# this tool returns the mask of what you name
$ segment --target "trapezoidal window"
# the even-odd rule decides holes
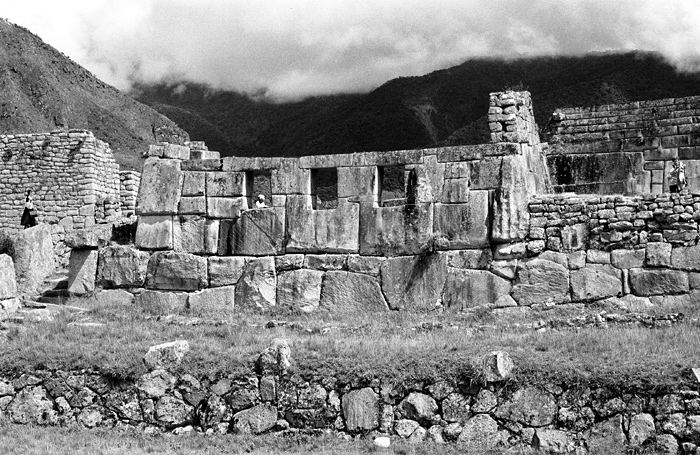
[[[252,209],[257,208],[261,208],[263,203],[266,208],[272,206],[271,175],[271,170],[255,170],[253,171],[246,171],[246,177],[245,182],[246,186],[245,191],[248,201],[248,207]]]
[[[377,191],[379,207],[387,207],[404,205],[407,203],[406,180],[406,170],[404,165],[395,165],[393,166],[382,166],[378,167],[378,177],[377,181],[378,187]]]
[[[311,170],[311,202],[313,210],[325,210],[338,208],[338,176],[336,168],[320,168]]]

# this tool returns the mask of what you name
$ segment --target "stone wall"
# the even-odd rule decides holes
[[[141,172],[131,171],[119,171],[120,185],[120,203],[122,215],[126,216],[135,215],[136,203],[141,176]]]
[[[695,148],[700,142],[700,124],[697,119],[700,114],[700,96],[692,97],[635,102],[626,104],[558,109],[547,126],[549,165],[555,189],[559,191],[574,191],[580,193],[619,194],[661,193],[668,191],[668,179],[673,159],[677,157],[685,164],[690,188],[700,189],[700,152]]]
[[[21,229],[20,220],[24,205],[25,191],[31,188],[37,210],[39,223],[60,224],[68,229],[84,227],[96,223],[96,212],[101,212],[103,217],[119,203],[120,186],[117,165],[107,144],[95,138],[91,132],[80,130],[72,130],[38,134],[6,135],[0,137],[0,174],[2,178],[0,185],[0,228]]]

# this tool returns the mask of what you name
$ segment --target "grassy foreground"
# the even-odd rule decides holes
[[[284,316],[285,323],[271,328],[266,327],[272,316],[231,314],[223,320],[206,322],[184,318],[156,318],[129,304],[83,299],[69,303],[89,309],[81,313],[62,312],[53,321],[7,325],[0,333],[0,372],[15,374],[42,369],[93,369],[121,378],[133,378],[146,372],[141,360],[149,346],[179,339],[188,340],[191,348],[181,369],[196,375],[213,377],[234,373],[249,374],[256,357],[275,338],[285,338],[290,344],[296,372],[310,375],[346,375],[391,378],[395,381],[436,378],[478,377],[479,358],[493,350],[506,350],[516,363],[515,378],[530,381],[549,381],[609,385],[622,384],[629,389],[694,384],[689,368],[700,366],[700,327],[690,320],[667,328],[655,329],[623,326],[539,331],[511,324],[499,324],[489,312],[467,315],[444,314],[421,315],[393,312],[377,315],[357,315],[335,319],[331,315]],[[663,308],[667,312],[682,310],[687,313],[697,313],[696,308]],[[75,322],[104,322],[101,326],[81,326]]]

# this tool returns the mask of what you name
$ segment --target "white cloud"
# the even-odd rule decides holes
[[[658,50],[681,69],[700,69],[700,2],[693,0],[550,0],[372,0],[270,0],[266,1],[218,0],[82,0],[55,1],[24,0],[5,7],[2,13],[11,21],[26,27],[110,84],[126,90],[133,80],[156,81],[165,78],[184,78],[227,89],[254,92],[264,88],[273,96],[283,98],[371,89],[392,78],[422,74],[475,57],[491,56],[506,57],[567,54],[620,49]]]

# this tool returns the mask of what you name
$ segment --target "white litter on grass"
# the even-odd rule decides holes
[[[374,445],[381,448],[389,448],[390,446],[390,438],[385,436],[379,436],[381,437],[376,437],[374,440]]]

